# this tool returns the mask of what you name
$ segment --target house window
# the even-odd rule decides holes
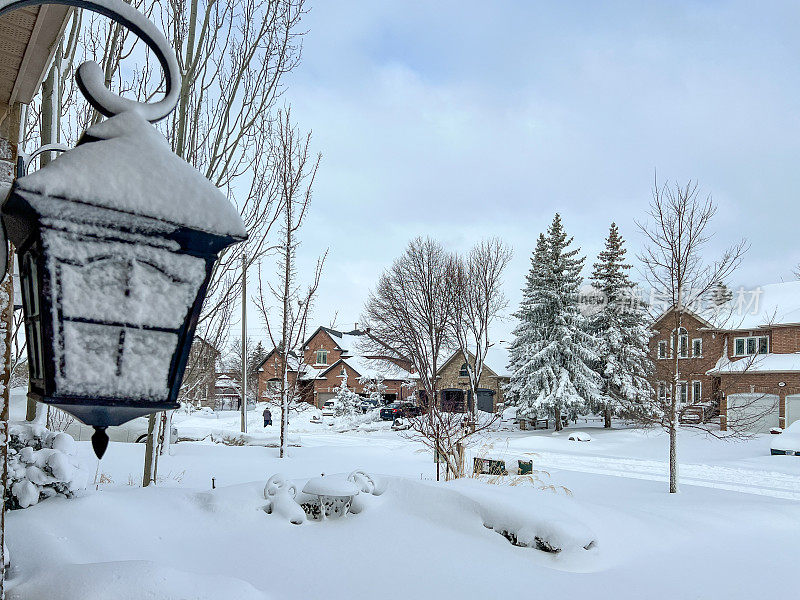
[[[696,338],[692,340],[692,357],[702,357],[702,338]]]
[[[684,381],[685,382],[678,382],[678,391],[679,401],[682,405],[688,403],[688,383]]]
[[[680,326],[677,331],[677,342],[678,354],[679,358],[689,358],[689,338],[688,333],[686,329]],[[673,331],[673,336],[675,335]],[[673,339],[674,342],[674,336]]]
[[[758,354],[767,354],[769,351],[769,340],[768,336],[752,336],[748,337],[739,337],[734,339],[734,356],[744,356]]]
[[[467,363],[464,363],[461,367],[459,371],[459,377],[468,377],[469,375],[468,367]]]
[[[327,363],[327,358],[328,352],[329,351],[325,350],[320,349],[322,350],[317,350],[316,355],[316,364],[322,365],[326,365]]]
[[[702,384],[700,380],[696,380],[692,382],[692,403],[698,403],[702,401],[702,394],[701,396],[702,388]]]
[[[269,396],[280,392],[281,384],[281,380],[276,378],[272,378],[266,382],[266,387],[264,395]]]
[[[668,390],[666,382],[662,381],[658,381],[658,398],[661,403],[666,403],[668,399]]]
[[[667,341],[663,340],[658,342],[658,357],[659,359],[663,359],[667,358]]]

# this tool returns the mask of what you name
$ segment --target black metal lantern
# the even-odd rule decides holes
[[[99,457],[109,443],[104,429],[156,411],[178,408],[177,398],[195,329],[219,251],[246,238],[244,226],[235,208],[213,184],[171,151],[165,139],[147,122],[164,118],[174,107],[177,66],[173,55],[163,56],[167,42],[136,21],[141,15],[120,0],[103,0],[99,10],[93,2],[81,0],[80,5],[103,13],[125,24],[137,23],[136,30],[157,53],[167,72],[167,95],[158,108],[112,97],[103,112],[114,116],[88,129],[77,145],[36,172],[18,178],[2,208],[3,225],[18,254],[30,374],[29,396],[68,412],[97,430],[91,440]],[[96,107],[109,98],[96,99],[85,81],[80,88]],[[109,6],[126,12],[123,20],[109,10]],[[23,0],[12,6],[37,3]]]

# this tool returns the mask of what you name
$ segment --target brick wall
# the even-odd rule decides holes
[[[701,400],[709,402],[712,398],[712,377],[705,374],[714,367],[724,351],[725,335],[719,332],[706,331],[703,323],[691,315],[686,314],[682,319],[682,327],[687,330],[689,341],[689,358],[679,358],[679,365],[680,381],[686,381],[689,385],[689,402],[696,402],[700,400],[692,398],[692,381],[701,381]],[[673,377],[674,361],[670,356],[672,346],[671,335],[674,328],[674,318],[670,314],[656,324],[655,333],[649,343],[650,353],[654,363],[654,373],[651,379],[651,383],[656,391],[658,381],[671,382]],[[667,358],[662,359],[658,358],[658,345],[660,341],[667,341]],[[693,339],[702,339],[702,354],[698,356],[693,356]]]

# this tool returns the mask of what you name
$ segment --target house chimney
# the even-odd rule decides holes
[[[358,331],[358,322],[355,322],[354,327],[354,331]]]

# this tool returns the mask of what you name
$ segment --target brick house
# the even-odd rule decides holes
[[[677,392],[685,413],[701,407],[712,414],[719,413],[721,428],[764,432],[773,427],[785,427],[800,418],[800,282],[790,282],[759,287],[757,299],[737,305],[738,300],[731,300],[720,309],[684,313],[680,330],[675,332],[673,312],[669,310],[653,322],[650,350],[655,366],[652,382],[656,394],[666,398],[669,394],[673,362],[671,354],[673,335],[676,339],[680,376]]]
[[[333,398],[345,375],[349,389],[360,395],[366,395],[362,378],[374,379],[381,376],[386,389],[383,395],[386,402],[406,400],[415,394],[417,378],[411,362],[391,347],[381,343],[366,330],[359,330],[357,326],[350,332],[342,332],[326,327],[318,327],[314,332],[293,355],[294,364],[290,364],[289,377],[291,385],[299,379],[298,387],[303,400],[320,407],[328,400]],[[260,401],[272,397],[280,388],[282,368],[280,355],[274,348],[265,358],[258,369],[258,394]],[[381,352],[365,350],[366,342],[371,342],[370,346],[375,346],[375,342],[385,349]]]
[[[438,386],[440,391],[441,405],[444,410],[472,410],[473,402],[468,375],[467,366],[461,351],[455,351],[438,371]],[[477,409],[486,412],[494,412],[498,404],[505,402],[503,388],[510,379],[508,375],[498,373],[489,366],[488,361],[484,361],[483,369],[479,383],[477,398]],[[473,354],[469,352],[470,362],[474,365],[475,358]]]

